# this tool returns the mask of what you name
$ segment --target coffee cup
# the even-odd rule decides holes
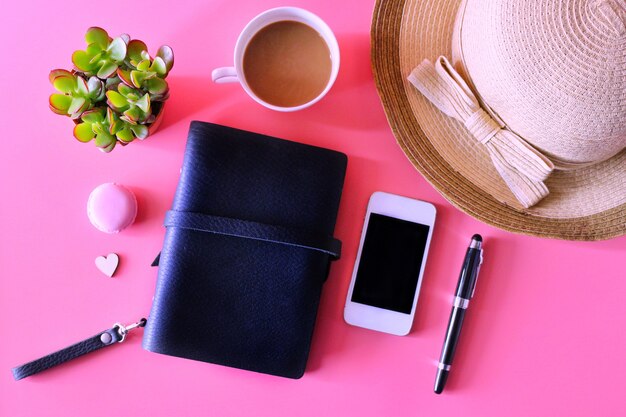
[[[319,101],[331,88],[338,74],[340,59],[338,43],[332,31],[323,20],[311,12],[296,7],[280,7],[265,11],[257,16],[248,23],[239,36],[234,49],[234,66],[217,68],[212,73],[212,80],[217,83],[239,82],[247,94],[263,106],[276,111],[289,112],[304,109]]]

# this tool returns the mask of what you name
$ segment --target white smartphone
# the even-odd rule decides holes
[[[344,310],[344,319],[348,324],[397,335],[405,335],[409,333],[412,325],[432,234],[435,220],[436,210],[432,204],[409,198],[382,192],[374,192],[369,201],[357,256]]]

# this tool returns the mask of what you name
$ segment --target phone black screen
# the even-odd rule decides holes
[[[402,313],[411,314],[412,307],[430,226],[395,218],[371,212],[364,241],[351,300],[357,303],[365,304]]]

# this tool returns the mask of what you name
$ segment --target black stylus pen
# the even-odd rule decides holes
[[[434,388],[434,392],[439,394],[443,391],[451,366],[460,335],[465,313],[471,298],[473,297],[480,266],[482,262],[482,237],[476,233],[472,238],[465,256],[455,294],[454,302],[445,337],[440,359],[438,364],[436,378]]]

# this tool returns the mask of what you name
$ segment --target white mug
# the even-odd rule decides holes
[[[212,70],[212,78],[215,83],[239,82],[248,95],[262,105],[270,109],[285,112],[289,112],[304,109],[319,101],[331,88],[338,74],[340,59],[338,43],[332,31],[324,21],[314,14],[301,8],[289,7],[280,7],[265,11],[257,16],[248,23],[239,36],[235,46],[234,55],[234,67],[222,67]],[[331,57],[331,73],[328,81],[324,89],[318,96],[306,103],[292,107],[282,107],[273,105],[259,98],[250,88],[243,73],[243,58],[247,45],[257,32],[268,25],[280,21],[294,21],[303,23],[317,31],[327,44]]]

